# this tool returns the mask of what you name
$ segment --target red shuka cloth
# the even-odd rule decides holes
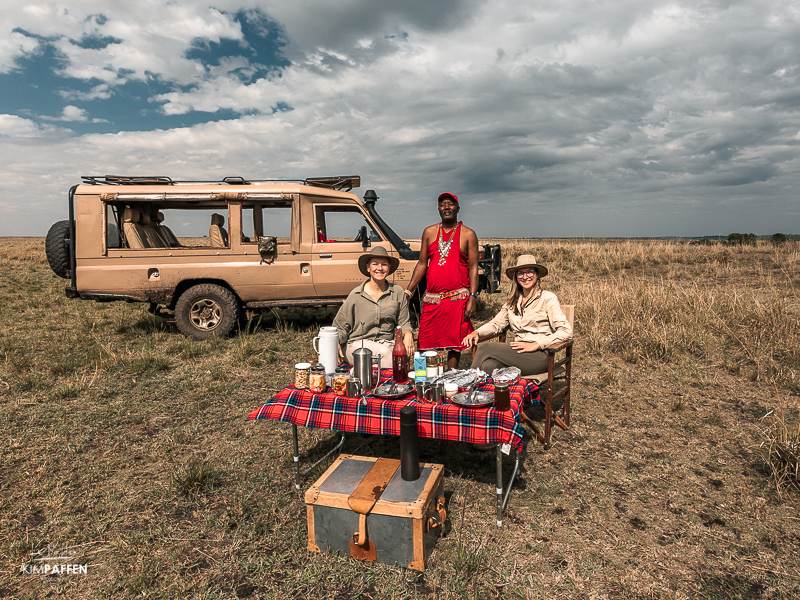
[[[442,299],[439,304],[423,303],[420,319],[419,338],[419,346],[420,350],[439,348],[461,349],[461,342],[465,336],[475,330],[471,322],[463,316],[469,297],[454,301],[449,298]],[[439,266],[439,230],[435,239],[428,248],[427,293],[442,293],[464,288],[469,289],[469,257],[460,251],[460,238],[461,222],[458,222],[452,237],[452,244],[444,264]]]

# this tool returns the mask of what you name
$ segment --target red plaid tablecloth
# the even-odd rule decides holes
[[[517,383],[509,386],[511,394],[511,411],[497,412],[493,407],[467,408],[452,404],[435,405],[416,402],[412,399],[386,400],[367,395],[363,398],[349,398],[336,395],[330,390],[317,395],[306,389],[298,390],[291,384],[247,417],[251,420],[270,418],[307,427],[353,432],[400,436],[400,409],[410,403],[416,407],[420,437],[476,443],[508,443],[521,452],[524,431],[520,423],[519,414],[524,404],[538,401],[539,392],[537,386],[523,378]],[[380,383],[391,381],[392,369],[382,369]],[[493,392],[493,384],[484,384],[476,389]]]

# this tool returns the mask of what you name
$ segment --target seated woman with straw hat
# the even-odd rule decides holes
[[[407,299],[402,287],[391,283],[386,279],[399,267],[399,259],[390,256],[384,248],[379,246],[359,257],[358,264],[359,269],[368,279],[351,291],[332,323],[338,330],[340,350],[340,357],[353,364],[353,351],[362,346],[370,349],[373,355],[381,354],[381,368],[391,368],[396,326],[400,326],[403,333],[403,341],[409,356],[413,356],[414,346],[413,331],[411,326]]]
[[[511,343],[487,342],[478,345],[471,366],[491,374],[494,369],[511,366],[518,367],[524,376],[547,371],[547,356],[543,350],[557,342],[572,339],[572,329],[554,293],[541,289],[541,279],[549,273],[543,264],[538,264],[533,255],[520,255],[515,266],[507,269],[506,274],[513,281],[511,294],[494,318],[463,339],[463,346],[467,347],[477,344],[479,338],[492,336],[508,329],[514,334]]]

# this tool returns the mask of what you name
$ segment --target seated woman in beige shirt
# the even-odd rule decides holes
[[[407,298],[402,287],[391,283],[386,279],[399,267],[399,260],[389,255],[383,247],[374,247],[370,253],[360,256],[358,262],[359,270],[369,279],[351,291],[332,323],[338,329],[340,349],[340,358],[353,365],[353,351],[362,346],[371,350],[374,355],[381,354],[381,368],[391,368],[396,326],[400,326],[403,333],[403,341],[409,356],[413,356],[414,347],[413,332],[410,321]]]
[[[535,256],[523,255],[517,259],[517,266],[506,269],[506,274],[513,282],[511,295],[494,318],[464,338],[462,343],[466,348],[475,344],[479,338],[493,335],[509,329],[514,335],[510,344],[495,342],[487,342],[478,344],[471,368],[479,368],[490,374],[496,368],[514,366],[520,368],[522,375],[532,375],[547,371],[547,356],[543,350],[554,343],[572,338],[572,329],[562,310],[555,294],[541,289],[540,280],[548,274],[546,266],[536,263]]]

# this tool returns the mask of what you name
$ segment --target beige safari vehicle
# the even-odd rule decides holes
[[[362,199],[349,191],[361,184],[358,176],[315,178],[299,181],[277,180],[248,180],[232,176],[219,181],[174,181],[167,177],[90,176],[69,190],[69,220],[53,224],[46,238],[46,254],[54,273],[71,281],[65,295],[100,302],[120,301],[149,303],[150,313],[174,320],[181,333],[197,339],[230,334],[241,320],[275,307],[340,305],[351,290],[364,279],[357,266],[357,258],[371,247],[382,246],[401,261],[392,282],[406,287],[419,256],[419,240],[404,241],[384,222],[375,209],[377,194],[369,189]],[[501,270],[500,246],[486,245],[481,248],[479,289],[497,292]]]

